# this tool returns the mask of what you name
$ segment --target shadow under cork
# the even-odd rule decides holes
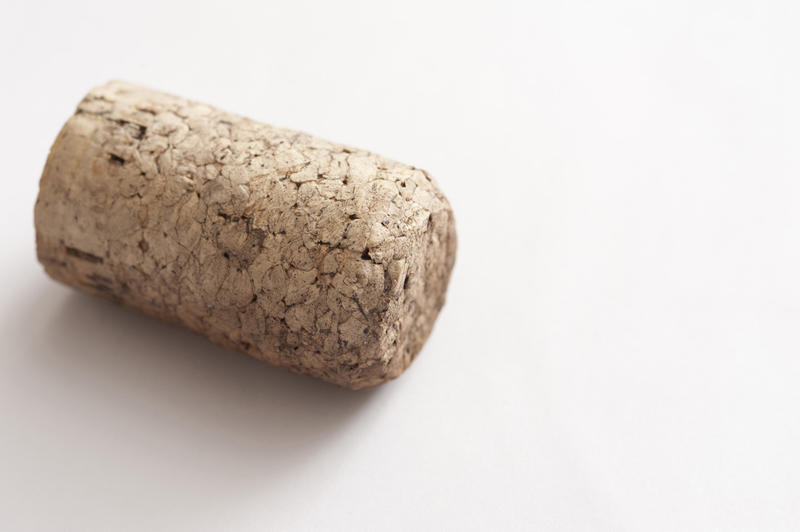
[[[331,448],[343,448],[341,440],[379,389],[354,392],[305,377],[293,375],[238,353],[230,352],[191,332],[157,321],[107,301],[70,291],[43,279],[21,305],[12,325],[28,340],[16,371],[26,375],[24,396],[35,398],[22,411],[31,418],[23,426],[26,431],[37,423],[47,427],[47,440],[34,444],[32,452],[66,455],[75,465],[59,464],[63,475],[80,477],[87,498],[117,488],[123,498],[139,491],[182,492],[172,511],[191,511],[180,504],[219,504],[226,500],[276,489],[301,470],[314,467]],[[164,507],[142,498],[143,510]],[[95,476],[81,474],[84,469],[96,470]]]

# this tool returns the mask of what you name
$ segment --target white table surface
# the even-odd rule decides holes
[[[789,531],[800,527],[800,23],[798,3],[773,1],[389,3],[310,2],[18,2],[4,3],[0,17],[2,124],[0,355],[0,529],[10,531],[394,530]],[[460,248],[446,306],[421,356],[401,378],[372,392],[355,393],[279,371],[212,345],[199,337],[70,290],[48,279],[35,259],[32,215],[39,175],[55,135],[88,88],[114,78],[138,82],[270,122],[372,150],[431,171],[455,207]]]

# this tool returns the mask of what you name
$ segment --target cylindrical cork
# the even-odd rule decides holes
[[[453,213],[444,195],[425,171],[374,154],[260,123],[195,102],[118,81],[92,90],[64,126],[53,145],[41,179],[35,214],[38,258],[50,276],[77,289],[112,300],[155,317],[187,327],[228,348],[238,350],[276,366],[355,389],[377,385],[402,373],[421,349],[442,306],[457,247]]]

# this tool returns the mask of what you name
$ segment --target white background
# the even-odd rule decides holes
[[[729,1],[611,2],[292,2],[270,3],[68,2],[3,4],[0,24],[2,127],[0,362],[0,529],[10,531],[394,530],[789,531],[800,527],[800,47],[798,2]],[[49,280],[35,260],[32,214],[40,171],[57,132],[89,87],[117,77],[200,100],[261,120],[372,150],[433,172],[455,208],[460,247],[446,306],[421,356],[401,378],[372,392],[354,393],[288,374],[216,347],[201,338],[70,290]]]

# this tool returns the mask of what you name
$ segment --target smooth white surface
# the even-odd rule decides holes
[[[2,121],[2,275],[0,383],[0,529],[100,531],[427,530],[796,531],[800,520],[800,68],[797,2],[615,2],[355,3],[340,1],[267,3],[69,2],[4,4],[0,18]],[[39,174],[56,133],[89,87],[118,77],[217,105],[252,117],[376,151],[432,171],[456,209],[460,246],[447,304],[427,346],[405,376],[372,392],[354,393],[282,372],[215,347],[199,337],[76,293],[49,280],[35,261],[32,214]]]

